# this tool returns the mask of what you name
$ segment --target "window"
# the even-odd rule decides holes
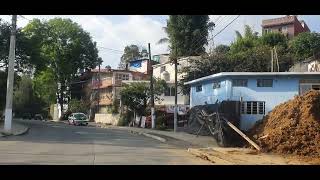
[[[273,80],[271,79],[257,79],[257,87],[272,87],[273,85]]]
[[[259,113],[260,114],[265,114],[265,102],[258,102],[259,106],[258,105]]]
[[[261,101],[245,101],[247,102],[242,102],[241,105],[241,114],[254,114],[252,115],[260,114],[264,115],[265,113],[265,102]]]
[[[162,66],[160,70],[160,74],[161,73],[164,71],[166,71],[166,66]]]
[[[257,106],[258,102],[252,102],[252,114],[257,114],[258,108]]]
[[[246,108],[247,106],[246,113],[247,114],[252,114],[252,102],[248,102],[245,104],[247,104]]]
[[[118,79],[116,80],[129,80],[129,74],[117,74],[116,78]]]
[[[232,85],[235,87],[247,87],[247,83],[248,83],[247,79],[235,79],[232,81]]]
[[[175,87],[167,87],[164,92],[164,95],[167,96],[175,96]]]
[[[287,32],[287,26],[283,26],[282,28],[282,32]]]
[[[245,114],[245,103],[243,101],[241,104],[241,114]]]
[[[221,87],[220,82],[213,82],[213,89],[216,89]]]
[[[197,85],[196,88],[196,92],[201,92],[202,90],[202,85]]]

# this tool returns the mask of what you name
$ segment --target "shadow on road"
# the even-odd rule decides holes
[[[47,122],[28,120],[19,120],[19,123],[26,125],[30,128],[28,133],[22,136],[14,136],[3,138],[0,141],[18,141],[36,143],[71,144],[90,144],[101,145],[116,146],[120,146],[128,148],[132,147],[137,148],[146,148],[169,149],[177,149],[182,147],[186,147],[186,144],[182,145],[177,143],[170,146],[161,142],[141,135],[132,134],[125,130],[106,129],[95,127],[78,126],[68,125],[63,123],[51,122]]]

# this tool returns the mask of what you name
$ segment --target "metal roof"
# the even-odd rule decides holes
[[[207,76],[200,78],[184,83],[186,85],[197,83],[207,80],[215,79],[228,76],[292,76],[311,75],[319,75],[319,79],[320,77],[320,72],[223,72],[219,73]]]

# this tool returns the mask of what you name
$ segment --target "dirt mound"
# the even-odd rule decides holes
[[[320,91],[311,91],[301,96],[297,96],[293,99],[279,105],[275,107],[273,111],[268,114],[264,119],[256,124],[250,131],[250,135],[256,138],[257,143],[261,146],[264,151],[269,152],[273,152],[283,154],[291,154],[305,156],[320,157]]]

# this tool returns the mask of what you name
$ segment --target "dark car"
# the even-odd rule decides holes
[[[30,113],[26,113],[22,115],[22,116],[23,119],[27,119],[31,120],[32,119],[32,115]]]
[[[34,117],[35,120],[44,120],[43,116],[40,114],[36,114]]]

